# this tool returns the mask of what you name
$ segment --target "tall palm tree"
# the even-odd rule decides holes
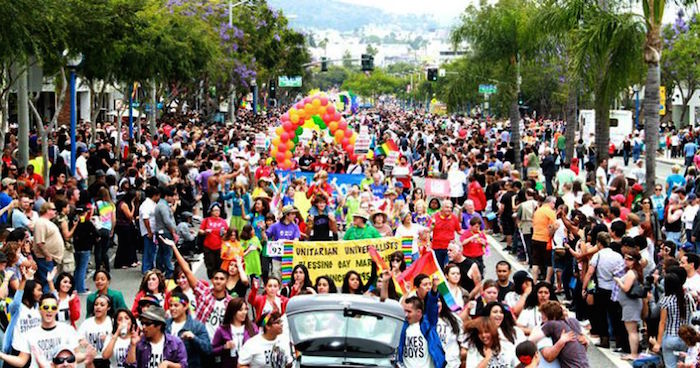
[[[538,31],[530,22],[536,9],[535,4],[532,0],[499,0],[495,5],[483,5],[479,8],[472,6],[468,7],[462,17],[462,23],[452,31],[452,41],[456,46],[465,41],[469,42],[477,57],[492,63],[504,63],[507,75],[499,86],[499,93],[505,93],[509,101],[509,113],[511,128],[511,141],[515,150],[515,166],[518,171],[521,167],[520,148],[520,114],[518,100],[518,95],[520,91],[520,58],[532,56],[538,44]]]
[[[591,88],[594,94],[595,124],[595,143],[598,156],[598,162],[608,157],[609,135],[609,109],[614,99],[642,73],[642,58],[641,45],[643,44],[645,31],[642,23],[638,16],[630,13],[618,13],[606,10],[596,5],[592,5],[590,15],[581,27],[573,31],[572,60],[572,67],[575,74],[583,77],[583,81]]]
[[[548,48],[554,50],[563,50],[562,55],[566,60],[567,101],[565,110],[566,122],[565,138],[566,142],[566,157],[568,161],[573,157],[577,122],[577,99],[581,78],[571,67],[571,55],[574,42],[573,33],[583,26],[586,16],[586,12],[590,12],[591,7],[594,3],[590,0],[550,0],[544,4],[542,11],[538,12],[534,22],[540,25],[542,32],[547,34],[552,38],[551,42],[560,47]]]
[[[666,0],[641,0],[644,13],[644,21],[646,25],[646,36],[643,47],[643,55],[647,68],[647,75],[644,94],[644,123],[646,154],[645,158],[646,170],[646,195],[652,195],[656,176],[656,155],[659,139],[660,71],[660,64],[662,48],[661,32]],[[696,2],[695,0],[677,0],[678,5],[689,5]]]

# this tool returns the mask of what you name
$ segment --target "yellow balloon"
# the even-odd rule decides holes
[[[319,106],[317,110],[317,113],[322,117],[325,113],[326,115],[326,106]]]
[[[272,157],[276,157],[276,156],[278,152],[277,146],[273,146],[271,149],[270,156]]]
[[[285,150],[285,156],[287,160],[291,159],[292,157],[293,156],[291,151],[287,150],[286,152]]]
[[[295,108],[290,108],[288,112],[290,117],[290,120],[293,114],[297,114],[298,112],[299,111]]]
[[[279,137],[280,136],[282,136],[280,135],[284,132],[284,128],[282,126],[278,126],[275,130],[275,131]]]
[[[281,141],[281,138],[279,137],[274,137],[271,141],[272,146],[277,147]]]
[[[290,121],[293,123],[297,123],[299,121],[300,117],[296,112],[294,114],[290,113],[289,115],[290,117]]]
[[[349,139],[349,143],[352,145],[354,145],[356,140],[357,134],[353,134]]]
[[[312,106],[317,107],[319,107],[321,104],[321,102],[319,98],[315,98],[312,102]]]

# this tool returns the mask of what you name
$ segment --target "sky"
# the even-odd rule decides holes
[[[431,1],[421,0],[339,0],[346,3],[354,4],[379,8],[390,13],[405,13],[428,14],[434,15],[440,22],[449,22],[457,18],[466,7],[471,4],[478,4],[479,0],[435,0]],[[664,16],[664,23],[672,23],[679,8],[669,1]],[[634,9],[636,12],[641,13],[641,4],[635,2]],[[697,7],[689,12],[697,11]]]
[[[346,3],[374,7],[376,7],[391,13],[404,13],[427,14],[433,15],[441,21],[446,21],[455,18],[469,5],[473,3],[476,4],[478,0],[438,0],[434,1],[418,0],[339,0]]]

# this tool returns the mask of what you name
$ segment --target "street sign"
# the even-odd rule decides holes
[[[479,93],[482,94],[493,94],[497,93],[497,86],[492,84],[480,84],[478,88]]]
[[[398,151],[393,151],[389,152],[385,160],[384,161],[384,166],[383,168],[385,172],[390,173],[392,172],[398,161],[399,153]]]
[[[264,152],[266,145],[266,138],[265,134],[261,133],[259,133],[255,135],[255,149],[260,152]]]
[[[370,141],[370,137],[368,131],[367,126],[361,126],[359,135],[356,139],[354,147],[354,153],[357,155],[366,155],[369,151]]]
[[[290,88],[301,87],[302,85],[302,77],[300,76],[279,76],[278,79],[278,87],[283,88]]]
[[[659,115],[665,115],[666,113],[666,90],[665,86],[660,86],[659,89],[660,102],[659,111]]]

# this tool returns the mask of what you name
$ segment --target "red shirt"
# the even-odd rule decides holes
[[[443,250],[447,249],[450,242],[455,239],[455,232],[461,232],[461,226],[458,217],[452,213],[445,217],[442,214],[442,210],[431,217],[430,224],[433,229],[433,235],[432,248]]]
[[[272,168],[269,166],[264,165],[266,166],[261,166],[256,169],[255,173],[255,177],[256,183],[260,178],[265,177],[269,177],[271,176]]]
[[[206,234],[204,241],[204,247],[205,247],[211,250],[220,250],[222,242],[222,236],[228,229],[227,221],[222,218],[218,217],[206,217],[202,222],[199,229],[205,230],[210,229],[211,231]]]
[[[485,193],[482,187],[478,181],[474,180],[469,183],[468,188],[468,198],[474,202],[474,207],[475,211],[482,211],[485,209],[487,200],[486,199]]]
[[[463,256],[471,258],[476,258],[480,257],[484,255],[484,247],[482,243],[473,240],[469,242],[463,246]],[[469,230],[465,230],[460,237],[460,241],[464,242],[463,241],[470,238],[476,234]],[[477,236],[485,241],[486,241],[485,233],[481,232]]]

